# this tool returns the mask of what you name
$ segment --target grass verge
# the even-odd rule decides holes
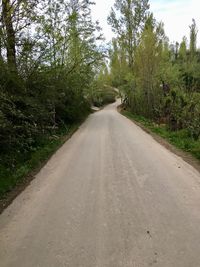
[[[126,110],[121,110],[121,114],[134,121],[137,122],[146,128],[150,130],[150,132],[154,133],[165,139],[171,144],[175,146],[177,148],[189,153],[193,156],[198,160],[200,160],[200,140],[195,140],[191,137],[188,134],[187,130],[181,130],[173,132],[169,130],[166,126],[167,125],[159,125],[152,121],[145,118],[144,117],[132,114],[131,112]]]
[[[67,141],[80,126],[84,120],[79,123],[74,124],[59,130],[53,135],[46,137],[37,148],[29,154],[29,158],[24,161],[18,163],[14,170],[6,168],[2,165],[0,165],[0,214],[4,208],[8,206],[17,195],[27,186],[37,173],[44,165],[57,150]]]

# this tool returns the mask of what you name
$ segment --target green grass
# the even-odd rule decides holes
[[[173,132],[169,130],[166,126],[167,125],[159,125],[152,121],[145,118],[144,117],[132,114],[130,111],[122,111],[121,113],[128,118],[140,123],[152,132],[158,135],[167,140],[173,145],[178,148],[191,154],[196,158],[200,160],[200,140],[195,140],[191,137],[190,137],[188,133],[185,129]]]
[[[26,160],[19,160],[14,168],[9,168],[2,164],[0,166],[0,199],[5,198],[8,192],[12,191],[17,185],[21,184],[25,181],[27,176],[33,171],[39,169],[46,160],[48,160],[59,147],[74,133],[81,123],[72,125],[68,128],[60,129],[55,135],[46,137],[44,140],[41,140],[40,145],[31,152]]]

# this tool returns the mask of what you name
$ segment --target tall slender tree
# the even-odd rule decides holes
[[[146,18],[148,12],[149,6],[148,0],[143,0],[139,1],[135,0],[115,0],[114,6],[111,10],[110,14],[108,18],[108,23],[112,26],[112,30],[116,33],[118,38],[119,38],[122,45],[126,48],[129,66],[132,70],[134,59],[134,52],[139,40],[140,34],[143,30]]]
[[[12,11],[12,7],[13,8],[11,3],[10,0],[2,0],[2,11],[3,25],[5,26],[6,38],[6,43],[7,59],[10,71],[16,71],[16,37],[13,25]]]
[[[196,22],[193,18],[192,23],[190,27],[190,54],[191,58],[194,58],[196,53],[197,45],[197,31],[198,33],[197,29]]]

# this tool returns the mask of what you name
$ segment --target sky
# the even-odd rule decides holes
[[[196,21],[196,23],[199,30],[198,39],[198,47],[200,47],[200,0],[150,0],[150,11],[152,11],[157,21],[163,21],[166,35],[170,38],[170,42],[174,42],[178,41],[180,43],[183,37],[186,36],[189,40],[189,25],[191,25],[193,17]],[[92,15],[95,20],[99,20],[100,24],[103,29],[104,35],[107,41],[110,41],[113,36],[113,34],[110,27],[107,23],[107,17],[109,14],[110,10],[114,3],[114,0],[96,0],[96,6],[93,7],[92,11]]]

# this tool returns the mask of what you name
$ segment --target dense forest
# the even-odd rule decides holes
[[[116,36],[113,40],[110,51],[110,61],[109,72],[105,70],[105,78],[107,82],[120,89],[123,99],[124,107],[133,114],[155,122],[160,125],[164,124],[170,132],[180,132],[180,139],[189,137],[186,147],[194,140],[194,149],[196,154],[200,159],[200,55],[200,51],[197,47],[197,35],[198,31],[195,20],[191,20],[191,25],[187,28],[190,33],[190,40],[183,36],[182,43],[171,43],[165,34],[163,22],[157,22],[153,15],[149,10],[150,6],[148,0],[134,1],[136,0],[116,0],[108,18],[108,22],[111,26]]]
[[[115,100],[115,94],[112,88],[118,88],[121,94],[124,107],[132,113],[151,120],[159,124],[164,124],[171,131],[180,131],[194,140],[199,142],[200,134],[200,52],[197,48],[197,27],[194,19],[190,26],[190,41],[184,37],[181,43],[171,44],[164,32],[164,26],[161,22],[157,22],[151,12],[148,0],[116,0],[108,18],[108,23],[112,28],[115,36],[109,46],[105,42],[99,23],[92,20],[91,8],[94,3],[87,0],[0,0],[0,149],[0,195],[9,190],[23,177],[51,152],[55,150],[59,137],[64,135],[76,124],[81,122],[91,111],[91,105],[101,106]]]
[[[50,149],[45,145],[56,142],[61,132],[65,133],[76,123],[80,121],[88,115],[93,101],[99,106],[114,99],[112,92],[105,97],[100,87],[101,82],[96,77],[104,63],[105,49],[102,45],[103,38],[99,24],[91,19],[91,6],[95,3],[85,0],[67,0],[63,1],[57,0],[46,0],[42,1],[34,0],[0,0],[0,7],[0,124],[0,194],[8,190],[35,165],[41,156],[36,154],[38,150]]]

